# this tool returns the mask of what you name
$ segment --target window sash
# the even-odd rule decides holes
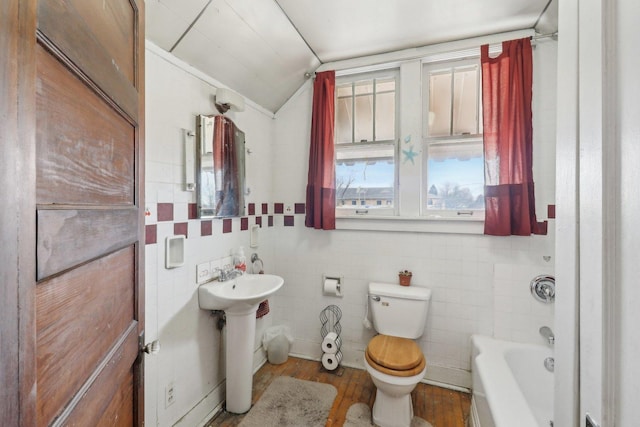
[[[397,139],[399,118],[399,71],[395,69],[340,77],[336,81],[336,122],[340,120],[338,113],[348,113],[347,118],[351,128],[349,141],[344,140],[345,132],[340,136],[337,131],[335,149],[336,179],[340,179],[338,175],[338,168],[348,162],[360,162],[374,167],[375,163],[392,161],[393,166],[391,196],[383,188],[377,187],[376,194],[385,197],[367,198],[367,187],[362,186],[357,193],[351,188],[346,196],[355,194],[359,197],[345,198],[340,196],[340,184],[336,183],[336,217],[355,216],[390,216],[397,215],[398,197],[398,146]],[[360,141],[356,133],[358,124],[356,115],[357,99],[371,98],[370,120],[367,124],[367,135],[371,135],[372,140]],[[393,93],[393,115],[392,119],[393,135],[381,133],[379,127],[378,106],[384,96]],[[349,111],[337,111],[341,108],[347,107]],[[393,91],[389,87],[389,82],[393,82]],[[378,140],[379,136],[388,138]]]
[[[437,161],[450,161],[456,159],[460,162],[474,158],[473,166],[478,167],[477,161],[483,157],[482,138],[481,74],[479,57],[468,59],[428,64],[423,65],[423,162],[421,215],[429,219],[451,219],[484,220],[484,208],[446,208],[440,209],[432,207],[441,204],[446,205],[447,201],[455,203],[457,198],[441,200],[442,195],[434,196],[432,186],[435,185],[430,179],[429,160],[434,168]],[[455,128],[454,103],[456,99],[456,72],[465,72],[471,70],[476,70],[475,87],[475,121],[474,132],[455,134]],[[431,76],[447,75],[451,76],[449,81],[448,134],[441,134],[432,137],[430,127],[434,119],[433,114],[429,114],[432,109],[430,102],[430,90]],[[454,167],[462,169],[463,163],[456,163]],[[484,186],[484,173],[481,173],[482,189]],[[475,206],[480,203],[476,195],[475,203],[469,204]],[[445,188],[444,191],[458,191],[454,188]],[[474,182],[472,187],[477,189],[479,184]],[[455,186],[455,181],[450,184]]]

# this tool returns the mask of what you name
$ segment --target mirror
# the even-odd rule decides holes
[[[197,205],[199,218],[222,218],[243,216],[245,212],[244,208],[245,180],[245,134],[228,118],[221,115],[212,116],[198,115],[196,119],[197,139]]]

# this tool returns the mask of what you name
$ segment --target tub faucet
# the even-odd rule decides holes
[[[552,328],[546,327],[548,326],[544,326],[539,329],[540,334],[548,341],[550,345],[554,345],[555,339],[555,337],[551,329]]]

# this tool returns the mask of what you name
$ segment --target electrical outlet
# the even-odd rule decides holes
[[[211,276],[212,279],[215,279],[219,277],[219,270],[222,266],[221,259],[217,259],[210,262]]]
[[[166,386],[165,391],[165,408],[167,408],[175,402],[175,389],[173,381]]]
[[[197,283],[203,283],[208,281],[212,279],[213,276],[211,267],[209,262],[205,262],[207,263],[202,263],[197,265]]]

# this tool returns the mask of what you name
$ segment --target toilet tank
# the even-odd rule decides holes
[[[381,334],[412,339],[419,338],[424,332],[431,294],[431,290],[420,286],[403,286],[395,284],[371,282],[368,289],[369,305],[375,330]]]

